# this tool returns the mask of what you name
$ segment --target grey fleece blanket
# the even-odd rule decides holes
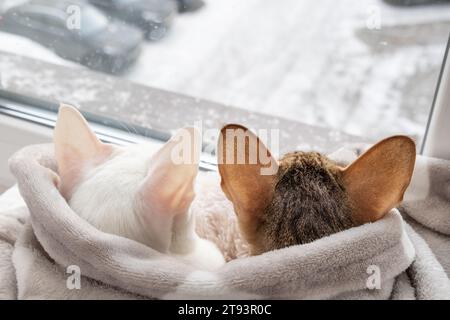
[[[215,242],[222,251],[228,262],[216,271],[204,271],[131,240],[101,232],[79,217],[67,204],[55,187],[56,169],[50,145],[28,147],[18,152],[10,161],[10,169],[16,177],[23,201],[17,196],[14,205],[0,213],[0,297],[26,299],[114,299],[118,298],[203,299],[217,298],[250,299],[282,298],[301,299],[450,299],[450,281],[443,267],[449,272],[450,224],[450,164],[443,161],[426,159],[418,161],[417,174],[407,200],[400,210],[394,209],[382,220],[347,230],[305,245],[299,245],[251,257],[246,256],[246,243],[240,238],[232,208],[220,191],[217,174],[202,174],[198,177],[197,196],[192,208],[197,220],[197,230],[200,235]],[[341,152],[334,157],[354,157],[354,152]]]

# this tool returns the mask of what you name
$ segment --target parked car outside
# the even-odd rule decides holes
[[[177,11],[177,6],[175,2],[171,0],[89,0],[90,3],[105,12],[108,16],[122,20],[139,28],[143,31],[147,39],[152,40],[158,40],[165,36],[171,25],[174,17]]]
[[[178,8],[179,12],[188,12],[195,11],[203,7],[205,3],[204,2],[203,0],[177,0]]]
[[[141,31],[122,22],[112,21],[108,19],[106,15],[93,6],[83,1],[65,0],[32,0],[16,6],[12,6],[2,13],[2,19],[0,19],[0,30],[26,37],[49,48],[62,58],[78,62],[93,69],[111,73],[118,73],[124,70],[136,60],[140,54],[143,35]],[[70,28],[68,24],[69,14],[67,8],[74,5],[80,7],[80,21],[79,28]]]

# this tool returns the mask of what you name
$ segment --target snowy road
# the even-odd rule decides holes
[[[256,0],[205,0],[206,6],[198,12],[176,16],[172,30],[167,37],[157,43],[146,43],[140,60],[122,77],[147,85],[219,102],[224,104],[288,118],[310,124],[344,130],[349,133],[376,139],[390,134],[405,133],[420,138],[423,134],[450,28],[450,4],[410,8],[390,7],[380,0],[288,0],[278,1]],[[15,39],[0,33],[0,49],[43,59],[56,63],[66,63],[51,53],[45,53],[45,48],[34,50],[27,39]]]
[[[376,138],[396,133],[406,133],[419,137],[423,133],[450,27],[450,6],[445,5],[402,9],[389,6],[378,0],[359,1],[355,0],[291,0],[275,1],[253,0],[207,0],[207,5],[197,13],[179,16],[175,21],[171,34],[161,42],[147,44],[138,64],[127,74],[127,78],[141,83],[252,110],[280,116],[316,125],[337,128],[354,134]],[[381,29],[373,29],[379,23]]]

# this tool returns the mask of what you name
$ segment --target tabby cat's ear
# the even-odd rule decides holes
[[[251,234],[256,227],[261,214],[272,199],[274,186],[274,178],[278,168],[278,163],[272,156],[270,152],[257,136],[245,127],[234,124],[229,124],[222,128],[219,138],[217,151],[219,172],[221,177],[221,186],[226,196],[233,204],[242,230],[247,234]]]
[[[101,143],[89,126],[85,119],[77,109],[68,105],[61,105],[59,109],[58,116],[53,136],[55,151],[55,155],[58,167],[58,171],[60,178],[60,183],[59,188],[62,195],[68,197],[80,178],[84,168],[87,166],[98,164],[111,154],[113,146]]]
[[[361,223],[372,222],[381,218],[399,203],[402,201],[404,193],[410,182],[413,172],[416,154],[416,148],[413,140],[405,136],[394,136],[383,140],[372,147],[358,158],[353,163],[343,170],[343,182],[350,201],[353,207],[353,217],[356,222]]]

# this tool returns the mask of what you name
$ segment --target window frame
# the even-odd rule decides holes
[[[6,63],[8,68],[0,71],[0,96],[14,103],[18,102],[25,106],[37,107],[52,112],[55,117],[60,102],[77,106],[84,113],[88,120],[119,129],[136,132],[141,135],[163,141],[167,141],[177,129],[189,126],[201,126],[204,133],[204,145],[210,152],[216,145],[215,137],[210,135],[219,131],[226,123],[238,123],[256,132],[260,130],[280,130],[279,155],[297,150],[308,151],[312,150],[326,154],[333,152],[338,148],[355,143],[374,143],[369,138],[352,135],[339,130],[307,124],[289,119],[247,110],[166,90],[155,88],[97,72],[81,67],[40,60],[0,51],[0,64]],[[23,77],[30,77],[27,81],[23,81]],[[95,94],[84,94],[92,92],[95,87]]]
[[[450,145],[449,141],[450,137],[450,62],[448,61],[448,55],[450,47],[450,34],[449,37],[436,87],[434,96],[424,137],[422,141],[421,150],[421,154],[425,156],[450,160]]]
[[[52,104],[48,102],[28,97],[22,97],[12,94],[0,89],[0,116],[6,116],[42,127],[53,130],[56,124],[58,103]],[[79,110],[87,120],[94,131],[101,141],[118,145],[126,145],[140,143],[144,142],[163,145],[170,137],[165,136],[156,131],[133,124],[127,124],[127,131],[123,130],[123,125],[115,125],[113,124],[121,122],[115,119],[109,119]],[[199,165],[200,170],[205,171],[217,171],[217,166],[215,158],[207,154],[202,154]],[[103,124],[108,119],[108,125]]]

